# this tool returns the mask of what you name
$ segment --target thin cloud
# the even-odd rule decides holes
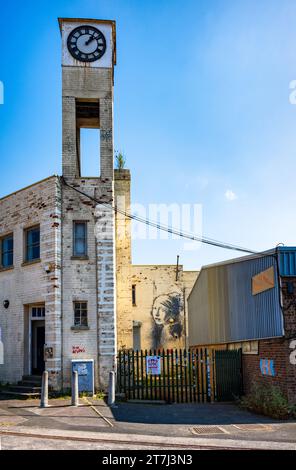
[[[232,190],[228,189],[225,193],[225,198],[229,201],[233,201],[237,199],[237,196]]]

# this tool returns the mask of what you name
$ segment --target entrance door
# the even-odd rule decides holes
[[[42,374],[44,370],[45,366],[44,358],[44,354],[45,334],[45,326],[38,326],[36,329],[36,350],[37,348],[36,355],[36,368],[35,373],[38,374]]]
[[[32,358],[31,360],[32,366],[31,370],[33,375],[41,375],[45,368],[44,355],[45,333],[45,321],[32,321],[32,347],[31,345]]]

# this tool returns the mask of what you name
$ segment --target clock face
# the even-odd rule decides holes
[[[67,43],[68,49],[71,55],[77,60],[84,62],[92,62],[97,60],[101,58],[104,54],[106,50],[106,40],[104,36],[101,31],[94,27],[90,26],[80,26],[71,31],[68,37]]]

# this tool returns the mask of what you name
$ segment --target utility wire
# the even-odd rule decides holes
[[[199,236],[192,234],[188,232],[178,230],[172,227],[166,226],[154,221],[132,214],[120,209],[115,205],[113,207],[112,203],[108,203],[100,201],[84,192],[71,185],[67,183],[64,177],[61,177],[62,182],[68,187],[80,194],[88,198],[97,204],[102,205],[119,213],[130,219],[147,225],[155,228],[159,230],[167,232],[192,241],[195,241],[214,246],[222,248],[246,253],[251,254],[258,254],[255,251],[232,244],[226,243],[213,239],[207,237]]]

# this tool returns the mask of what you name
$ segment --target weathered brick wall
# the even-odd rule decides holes
[[[117,210],[116,215],[116,268],[117,290],[117,339],[118,349],[123,349],[132,348],[133,344],[132,316],[131,273],[131,220]],[[122,212],[130,212],[130,174],[129,170],[115,170],[115,199],[116,205]]]
[[[68,188],[63,190],[63,378],[63,387],[70,386],[70,375],[71,359],[90,358],[94,359],[95,365],[96,388],[107,389],[109,372],[116,367],[116,312],[115,251],[115,218],[113,208],[106,209],[102,206],[93,204],[89,199]],[[110,204],[114,204],[113,145],[113,68],[98,68],[75,66],[62,66],[63,76],[63,175],[68,183],[89,195]],[[99,100],[100,146],[98,150],[98,178],[80,178],[80,153],[76,146],[79,141],[78,130],[76,126],[76,113],[75,104],[77,100]],[[89,251],[87,260],[71,260],[72,252],[73,220],[88,220]],[[88,300],[89,330],[73,330],[73,304],[74,300]],[[73,351],[82,351],[74,356]]]
[[[49,371],[51,384],[56,387],[60,385],[61,375],[60,348],[61,344],[61,272],[60,268],[61,244],[61,234],[60,215],[61,200],[59,178],[51,177],[4,198],[0,200],[0,236],[13,232],[14,238],[14,269],[0,271],[0,323],[4,347],[4,365],[0,365],[0,381],[14,383],[21,379],[22,375],[29,373],[29,310],[27,306],[38,303],[45,303],[45,314],[46,344],[53,347],[54,354],[52,359],[47,362],[46,366]],[[24,265],[24,229],[40,223],[41,237],[41,262]],[[6,298],[11,302],[8,309],[3,309],[3,302]],[[50,272],[46,273],[44,266],[50,265]]]
[[[116,212],[116,267],[117,289],[117,315],[118,349],[124,349],[133,348],[133,323],[140,325],[141,347],[149,349],[153,347],[157,328],[153,319],[152,310],[156,303],[166,302],[170,299],[169,295],[179,295],[183,303],[185,298],[185,306],[180,313],[182,334],[176,338],[170,334],[174,325],[172,323],[164,325],[161,341],[161,347],[167,348],[184,347],[186,343],[186,336],[188,332],[187,311],[187,298],[199,273],[190,271],[183,271],[183,266],[179,266],[178,282],[176,279],[176,265],[143,265],[132,265],[131,254],[131,220],[119,212]],[[115,170],[115,197],[116,205],[122,210],[130,213],[130,170]],[[136,289],[136,305],[132,305],[132,284]]]
[[[287,394],[287,384],[286,380],[287,376],[287,353],[286,342],[282,337],[277,339],[264,340],[258,341],[258,354],[243,354],[243,375],[244,393],[249,393],[254,383],[268,383],[280,386],[280,387],[285,395]],[[260,359],[268,359],[274,361],[275,376],[263,375],[260,369]]]
[[[259,346],[258,355],[243,355],[243,369],[244,387],[245,393],[249,393],[253,383],[270,383],[279,386],[288,399],[290,403],[296,403],[296,364],[293,364],[292,353],[296,348],[296,343],[292,344],[296,339],[296,279],[286,278],[282,278],[282,296],[285,336],[282,338],[274,338],[259,341]],[[260,369],[260,359],[274,360],[274,364],[275,376],[263,375]],[[288,293],[288,282],[292,288],[291,293]]]
[[[100,120],[100,152],[98,152],[98,170],[100,157],[100,174],[102,178],[109,178],[109,182],[113,180],[113,86],[112,69],[102,68],[72,67],[62,66],[63,76],[63,175],[67,178],[80,177],[76,141],[77,136],[75,103],[76,99],[85,100],[95,99],[99,100]]]
[[[114,337],[116,333],[114,307],[114,258],[113,241],[97,239],[95,232],[96,228],[100,233],[100,222],[97,218],[97,203],[71,189],[64,185],[63,190],[63,209],[62,213],[63,227],[63,361],[63,388],[70,387],[71,371],[71,359],[94,359],[95,369],[95,385],[97,389],[103,389],[107,386],[109,372],[114,367],[115,343]],[[100,178],[84,178],[66,182],[95,199],[110,204],[110,197],[106,193],[106,184],[102,184]],[[73,223],[75,221],[88,221],[88,255],[86,259],[73,259]],[[88,323],[89,329],[73,329],[74,321],[74,312],[73,301],[88,301]],[[114,213],[111,209],[111,218]]]
[[[136,287],[136,305],[132,307],[132,319],[137,322],[141,322],[141,349],[148,349],[153,348],[155,344],[155,337],[158,333],[159,328],[155,324],[155,313],[158,308],[169,301],[168,307],[170,307],[170,299],[180,296],[182,303],[182,308],[180,311],[180,322],[175,322],[176,329],[172,328],[175,324],[167,321],[162,322],[164,323],[160,340],[160,347],[165,349],[186,347],[185,332],[187,328],[187,298],[195,281],[198,274],[197,272],[189,272],[183,271],[183,267],[179,266],[178,280],[176,282],[176,265],[154,265],[148,266],[132,265],[132,282]],[[174,332],[180,332],[179,327],[176,323],[180,323],[182,331],[180,336],[174,336]],[[174,312],[172,312],[172,319],[174,319]]]

